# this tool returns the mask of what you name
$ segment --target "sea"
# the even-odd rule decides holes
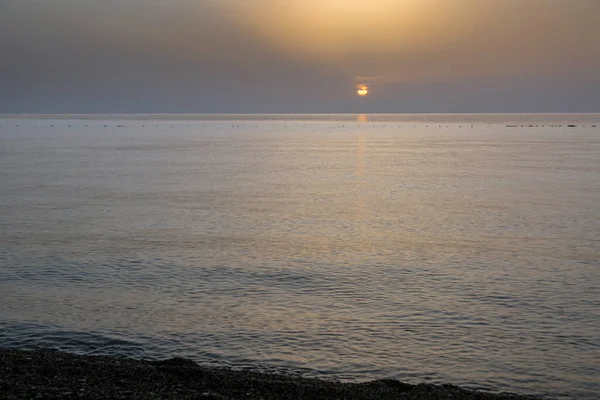
[[[0,115],[0,348],[54,348],[74,353],[119,355],[143,359],[186,357],[205,365],[279,372],[344,381],[366,381],[386,377],[410,383],[449,383],[472,389],[536,395],[552,399],[595,399],[600,394],[600,114],[450,114],[232,115]]]

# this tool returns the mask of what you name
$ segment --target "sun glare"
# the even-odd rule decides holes
[[[293,54],[323,62],[334,60],[346,61],[365,56],[365,52],[372,55],[404,54],[408,50],[416,49],[420,51],[431,42],[437,43],[438,33],[447,19],[445,10],[451,2],[446,0],[291,0],[246,1],[245,0],[222,2],[226,4],[234,4],[242,9],[234,14],[239,21],[277,45],[288,50]],[[443,37],[447,36],[448,32],[442,31]]]

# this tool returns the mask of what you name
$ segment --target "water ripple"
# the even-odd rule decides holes
[[[600,146],[595,129],[509,129],[483,121],[472,129],[387,126],[381,123],[341,127],[330,123],[241,123],[234,131],[226,122],[205,122],[188,125],[175,122],[167,137],[161,129],[105,129],[101,134],[55,128],[50,135],[24,128],[18,133],[1,129],[0,137],[11,150],[0,156],[0,347],[51,347],[79,353],[124,355],[141,358],[189,357],[201,363],[293,371],[310,376],[326,376],[355,381],[389,377],[411,382],[452,383],[474,388],[592,399],[600,391],[597,353],[600,347],[600,279],[598,264]]]

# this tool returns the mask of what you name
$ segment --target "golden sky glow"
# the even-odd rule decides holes
[[[321,60],[338,60],[350,56],[363,53],[374,54],[426,46],[433,41],[441,42],[452,39],[453,32],[444,31],[444,22],[454,7],[449,7],[447,1],[439,0],[309,0],[259,1],[236,3],[236,7],[242,7],[242,13],[238,12],[239,22],[249,24],[255,31],[282,48],[310,57],[316,57]]]
[[[228,3],[237,26],[246,26],[256,36],[301,61],[335,68],[344,75],[364,76],[370,84],[399,83],[442,82],[475,77],[482,78],[520,74],[537,75],[551,61],[553,67],[567,69],[573,58],[599,58],[585,49],[591,42],[598,20],[589,12],[594,3],[590,0],[538,0],[532,1],[510,0],[308,0],[256,0]],[[556,58],[559,51],[568,52],[569,57]],[[588,36],[578,36],[591,28]]]

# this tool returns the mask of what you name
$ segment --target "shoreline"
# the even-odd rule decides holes
[[[437,400],[450,399],[481,400],[530,400],[542,398],[513,394],[497,394],[463,389],[454,385],[408,384],[396,380],[384,379],[361,383],[343,383],[330,380],[264,372],[231,370],[226,368],[199,365],[190,360],[179,358],[157,361],[150,361],[108,356],[77,355],[56,350],[25,350],[0,348],[0,399],[43,398],[130,399],[194,399],[217,400],[246,399],[381,399],[420,399]]]

